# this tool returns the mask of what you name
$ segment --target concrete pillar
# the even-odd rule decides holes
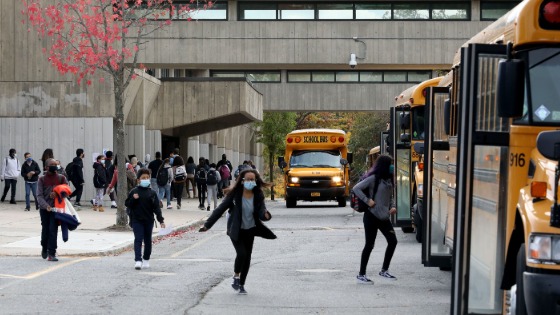
[[[199,157],[204,157],[205,159],[209,159],[209,143],[208,134],[205,134],[200,136],[200,142],[199,146],[200,150],[200,154]]]
[[[239,127],[235,127],[231,128],[232,132],[231,132],[232,152],[232,163],[234,160],[236,165],[237,165],[241,164],[243,160],[240,161],[239,150],[239,140],[240,142],[239,135]]]
[[[238,21],[237,10],[238,12],[237,7],[238,2],[237,1],[229,0],[228,3],[228,20],[231,21]]]
[[[139,161],[144,162],[144,159],[146,151],[146,133],[144,125],[125,125],[125,152],[126,156],[131,155],[136,155]]]
[[[221,155],[225,153],[227,157],[226,149],[225,132],[225,130],[220,130],[216,132],[216,136],[217,154],[218,159],[221,159]]]
[[[155,152],[159,151],[160,153],[162,149],[161,136],[161,131],[159,130],[146,130],[145,133],[145,138],[146,153],[150,154],[152,160],[155,159]],[[162,158],[164,154],[162,151]]]
[[[194,137],[189,137],[188,140],[188,144],[187,157],[192,156],[195,161],[195,163],[197,162],[200,155],[199,147],[200,143],[200,139],[199,135]]]

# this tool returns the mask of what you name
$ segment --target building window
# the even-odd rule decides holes
[[[431,78],[431,71],[288,71],[288,83],[295,83],[307,82],[312,83],[361,83],[400,83],[404,82],[417,83],[422,82]]]
[[[519,1],[481,1],[481,13],[480,20],[496,20],[504,15],[518,4],[521,2]]]
[[[298,4],[282,3],[278,3],[278,19],[285,20],[311,20],[315,19],[315,6],[312,4]]]
[[[311,82],[311,73],[309,72],[297,72],[289,71],[288,74],[288,82]]]
[[[239,10],[238,14],[239,20],[388,20],[392,19],[397,20],[470,20],[470,2],[465,1],[457,2],[402,2],[398,1],[381,3],[367,2],[342,2],[327,3],[321,2],[317,3],[285,2],[272,2],[242,1],[238,3]]]
[[[403,71],[392,71],[390,72],[385,72],[384,75],[384,82],[407,82],[407,73]]]
[[[336,82],[359,82],[359,73],[354,71],[355,72],[347,71],[339,71],[341,72],[336,72]]]
[[[190,1],[174,1],[175,9],[176,7],[175,13],[176,12],[174,19],[184,20],[188,19],[197,20],[227,20],[227,2],[221,2],[217,1],[213,3],[211,7],[208,7],[206,2],[200,2],[190,3]],[[187,5],[187,3],[192,11],[183,13],[178,12],[182,5]]]
[[[211,71],[211,77],[222,78],[245,78],[252,82],[257,82],[261,83],[265,82],[274,83],[279,83],[281,80],[281,76],[280,71]]]
[[[348,3],[346,4],[317,4],[317,14],[318,19],[323,20],[353,20],[353,3]]]
[[[393,5],[393,18],[396,19],[422,20],[430,18],[430,3],[397,3]]]
[[[431,78],[431,74],[430,72],[422,71],[409,71],[408,73],[407,82],[422,82]]]
[[[312,81],[315,82],[335,82],[335,77],[334,72],[315,71],[313,72],[312,73]]]
[[[168,78],[170,75],[170,69],[161,69],[161,73],[160,77],[163,78]]]
[[[383,72],[379,71],[361,71],[360,74],[360,81],[363,82],[383,82]]]

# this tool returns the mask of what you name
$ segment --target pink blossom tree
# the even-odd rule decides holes
[[[101,84],[109,84],[113,87],[115,111],[114,123],[115,141],[114,145],[119,159],[118,168],[119,178],[117,187],[119,192],[117,200],[118,208],[116,226],[126,226],[128,219],[124,206],[127,189],[124,158],[125,154],[125,141],[124,116],[125,92],[131,81],[136,78],[135,70],[145,68],[138,61],[139,54],[149,35],[169,25],[174,17],[190,20],[190,15],[193,10],[211,8],[214,2],[210,0],[197,0],[194,7],[195,0],[174,4],[172,0],[22,0],[24,8],[22,12],[28,22],[41,37],[50,39],[43,50],[49,61],[62,75],[74,75],[79,83],[92,84],[92,80],[99,80]],[[104,78],[110,78],[106,83]]]

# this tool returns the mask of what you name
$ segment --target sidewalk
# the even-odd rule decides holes
[[[82,223],[75,231],[70,231],[68,243],[63,242],[60,229],[58,235],[58,245],[57,254],[61,256],[91,256],[116,254],[132,248],[134,237],[132,231],[115,231],[108,228],[116,223],[116,210],[105,206],[105,212],[100,213],[93,211],[88,201],[84,199],[82,208],[78,213]],[[15,206],[6,202],[0,204],[0,256],[33,256],[40,255],[41,249],[40,243],[41,227],[39,211],[36,211],[32,201],[32,211],[24,211],[25,201],[19,201]],[[164,219],[167,226],[172,226],[174,231],[185,229],[202,223],[211,212],[198,210],[198,199],[183,199],[181,210],[176,210],[176,203],[172,202],[173,210],[162,209]],[[154,228],[154,237],[159,230],[159,223],[158,228]]]

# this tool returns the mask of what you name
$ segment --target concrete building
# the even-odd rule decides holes
[[[262,170],[262,145],[257,143],[251,122],[260,120],[264,111],[361,111],[384,110],[393,104],[394,97],[411,85],[435,76],[438,70],[449,68],[455,51],[460,45],[515,5],[518,1],[340,1],[242,1],[216,1],[212,9],[191,14],[192,21],[187,21],[185,16],[178,16],[165,31],[154,33],[140,56],[140,61],[150,69],[128,87],[125,107],[127,140],[126,152],[141,157],[161,150],[165,157],[174,147],[180,147],[182,156],[205,157],[216,162],[224,152],[234,165],[251,158]],[[0,155],[7,155],[10,148],[15,148],[21,157],[29,150],[37,161],[45,148],[52,148],[64,166],[74,157],[76,148],[84,148],[86,177],[85,199],[93,195],[91,162],[92,155],[113,148],[113,105],[112,88],[96,81],[90,86],[76,84],[74,78],[60,75],[48,62],[42,52],[45,43],[22,22],[21,0],[1,0],[0,5]],[[23,200],[23,180],[18,182],[18,199]]]

